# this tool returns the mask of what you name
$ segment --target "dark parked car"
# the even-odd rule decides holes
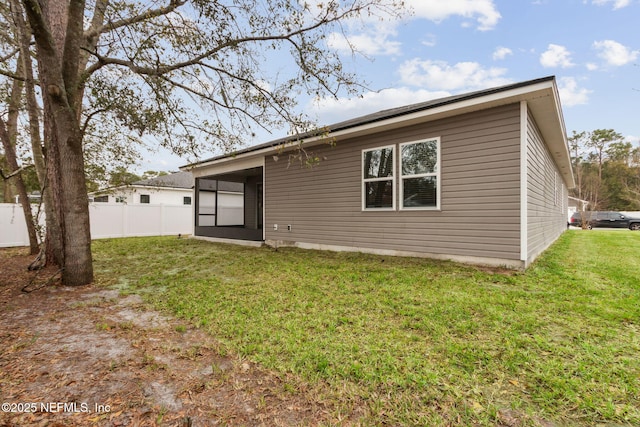
[[[570,225],[581,228],[584,222],[586,228],[627,228],[631,230],[640,230],[640,218],[633,218],[619,212],[609,211],[586,211],[582,212],[575,212],[570,219]]]

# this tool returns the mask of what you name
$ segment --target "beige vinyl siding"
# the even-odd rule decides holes
[[[543,141],[533,117],[529,114],[527,118],[527,225],[527,264],[531,262],[566,230],[567,218],[567,188],[550,154]]]
[[[244,221],[245,227],[252,229],[257,229],[257,223],[258,215],[256,210],[257,208],[257,194],[256,194],[258,182],[261,182],[261,177],[249,177],[244,188],[245,195],[244,206]]]
[[[346,140],[338,140],[334,147],[323,146],[306,149],[325,159],[311,170],[294,162],[289,167],[286,154],[280,155],[277,162],[269,155],[265,160],[265,240],[349,247],[356,249],[372,249],[510,260],[520,260],[520,115],[519,103],[433,122]],[[362,211],[362,150],[432,138],[441,137],[441,210]],[[396,203],[398,207],[399,179],[396,175]],[[273,224],[278,224],[278,230],[274,231]],[[292,230],[286,231],[290,223]]]

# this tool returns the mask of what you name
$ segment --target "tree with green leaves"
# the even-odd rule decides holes
[[[88,134],[100,134],[116,129],[120,137],[152,135],[164,146],[179,154],[196,153],[204,146],[230,151],[259,128],[268,130],[288,125],[293,133],[310,129],[311,122],[295,111],[301,96],[337,96],[343,93],[356,93],[363,87],[357,76],[346,71],[339,55],[329,46],[328,37],[345,36],[344,26],[397,17],[403,12],[402,0],[261,1],[239,0],[19,0],[34,41],[43,112],[43,126],[47,158],[47,183],[53,199],[52,219],[59,228],[50,235],[53,258],[61,267],[63,284],[82,285],[92,281],[92,271],[85,159]]]
[[[573,133],[569,140],[576,183],[575,196],[581,199],[588,200],[592,210],[627,210],[631,211],[640,210],[640,164],[638,160],[640,152],[640,147],[633,147],[632,143],[625,141],[623,136],[611,129],[600,129],[590,132]]]

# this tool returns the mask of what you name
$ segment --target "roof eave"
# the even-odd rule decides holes
[[[568,187],[575,187],[568,148],[565,127],[555,78],[548,77],[537,80],[473,94],[454,99],[428,105],[424,108],[388,116],[378,117],[351,125],[345,122],[330,126],[328,133],[320,135],[309,135],[305,138],[285,138],[246,149],[231,155],[225,155],[181,167],[182,171],[194,171],[216,165],[224,165],[228,169],[231,163],[255,157],[264,157],[296,146],[302,142],[307,146],[317,145],[332,139],[350,138],[427,122],[467,113],[525,101],[527,102],[535,118]]]

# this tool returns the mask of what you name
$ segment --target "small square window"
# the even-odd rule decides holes
[[[150,195],[145,194],[141,194],[140,197],[140,203],[143,204],[149,204],[150,202]]]
[[[192,203],[192,198],[190,196],[186,196],[184,197],[183,198],[183,205],[191,205]]]

